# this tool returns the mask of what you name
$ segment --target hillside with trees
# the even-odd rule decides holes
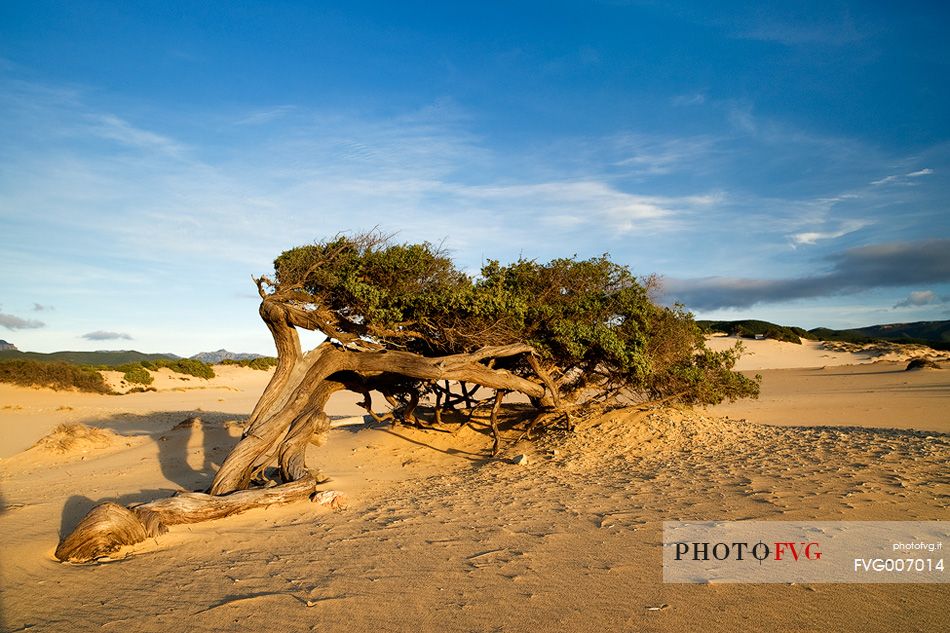
[[[820,327],[809,330],[792,326],[784,326],[760,320],[745,320],[723,321],[700,320],[696,323],[708,333],[721,333],[748,338],[761,337],[800,344],[801,339],[825,341],[839,341],[859,344],[887,342],[926,345],[939,350],[950,350],[950,321],[933,321],[885,324],[846,329],[835,329]]]

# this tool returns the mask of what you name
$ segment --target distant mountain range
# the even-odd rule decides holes
[[[840,330],[825,328],[817,328],[806,330],[797,327],[783,326],[764,321],[754,320],[722,321],[700,321],[696,322],[707,331],[752,337],[759,335],[778,340],[800,343],[802,338],[813,340],[841,341],[857,343],[868,343],[880,341],[923,344],[941,350],[950,350],[950,320],[887,324]]]
[[[27,359],[41,361],[58,361],[76,364],[83,364],[97,366],[115,366],[143,361],[167,359],[172,360],[183,358],[170,353],[161,353],[147,354],[132,350],[85,352],[87,351],[66,351],[49,353],[27,352],[19,351],[15,346],[4,341],[0,342],[10,347],[0,346],[0,360]],[[244,353],[236,353],[221,349],[214,352],[202,352],[189,358],[212,364],[217,364],[226,359],[239,360],[251,360],[262,356],[258,354]]]
[[[203,352],[189,357],[194,360],[198,360],[208,364],[218,364],[225,360],[251,360],[263,357],[263,355],[251,353],[238,353],[232,352],[222,349],[212,352]]]
[[[17,350],[16,346],[4,340],[0,339],[0,351],[11,350]]]

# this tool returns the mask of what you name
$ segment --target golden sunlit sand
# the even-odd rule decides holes
[[[97,502],[135,503],[206,487],[239,434],[270,373],[219,366],[215,380],[184,379],[160,370],[152,392],[105,396],[0,385],[2,536],[0,626],[4,630],[241,630],[332,631],[525,631],[946,630],[947,585],[671,585],[662,583],[662,521],[712,519],[815,520],[947,520],[950,370],[904,371],[906,358],[874,363],[875,358],[771,341],[750,341],[744,369],[763,374],[762,398],[704,410],[617,411],[566,436],[552,433],[535,443],[506,444],[501,460],[487,458],[491,438],[477,425],[453,436],[454,424],[427,431],[383,425],[336,427],[324,446],[309,448],[308,462],[332,479],[322,487],[344,493],[347,507],[335,510],[305,502],[254,510],[218,521],[172,527],[169,533],[123,549],[105,564],[69,565],[52,558],[58,540]],[[336,395],[327,411],[346,421],[362,413],[353,395]],[[523,453],[528,463],[516,466],[509,459]]]

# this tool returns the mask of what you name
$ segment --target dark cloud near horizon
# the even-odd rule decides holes
[[[670,279],[665,281],[664,296],[669,300],[685,304],[689,309],[710,310],[724,308],[746,308],[761,303],[774,303],[798,299],[815,298],[854,293],[877,288],[908,286],[950,282],[950,239],[935,239],[922,241],[886,243],[855,248],[827,257],[831,269],[824,274],[798,278],[766,279],[711,277],[696,279]]]
[[[114,340],[134,340],[129,334],[109,331],[100,331],[85,333],[82,338],[93,341]]]
[[[25,319],[10,314],[0,313],[0,326],[12,331],[27,329],[35,329],[44,327],[45,323],[37,320]]]

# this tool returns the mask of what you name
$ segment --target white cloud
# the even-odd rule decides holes
[[[578,226],[584,224],[602,224],[609,230],[624,233],[641,231],[650,232],[676,228],[679,217],[696,209],[708,207],[721,200],[721,196],[713,194],[686,196],[645,196],[624,192],[603,181],[588,180],[575,182],[553,182],[522,185],[470,187],[448,186],[446,190],[467,201],[490,201],[494,208],[501,210],[505,208],[527,210],[531,216],[545,223],[561,226]]]
[[[933,291],[927,290],[925,291],[914,291],[910,293],[908,297],[894,305],[893,308],[912,307],[917,307],[938,304],[942,302],[941,298],[936,295]]]
[[[793,245],[813,245],[817,242],[822,240],[835,239],[854,232],[872,224],[872,222],[865,220],[850,220],[841,223],[838,229],[823,231],[810,231],[802,232],[790,235],[789,237]]]
[[[876,186],[887,184],[897,180],[902,176],[896,175],[890,175],[874,181],[869,184]]]

